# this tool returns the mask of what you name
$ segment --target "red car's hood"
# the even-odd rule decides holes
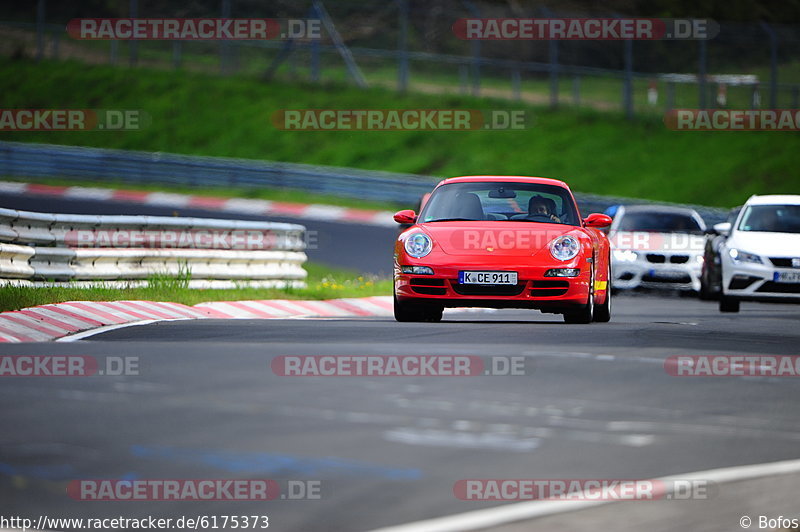
[[[509,256],[530,256],[545,248],[557,237],[575,230],[575,226],[548,223],[501,221],[462,221],[425,223],[418,226],[434,240],[434,246],[451,255],[494,256],[501,254]]]

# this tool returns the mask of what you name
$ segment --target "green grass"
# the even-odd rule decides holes
[[[139,288],[116,288],[100,283],[91,287],[40,287],[0,286],[0,312],[19,309],[39,305],[69,301],[98,301],[143,300],[174,302],[190,305],[211,301],[282,299],[330,299],[348,297],[363,297],[392,294],[391,280],[361,275],[350,271],[325,267],[310,262],[303,266],[308,271],[307,288],[266,289],[252,288],[192,290],[187,286],[188,276],[169,278],[155,275],[149,279],[147,285]]]
[[[91,65],[74,62],[0,61],[1,106],[5,108],[140,108],[152,115],[152,125],[139,132],[3,132],[1,139],[286,161],[445,176],[471,174],[517,174],[564,178],[575,191],[721,206],[738,205],[753,193],[792,193],[800,190],[800,136],[794,132],[674,132],[665,128],[659,116],[646,116],[630,122],[616,112],[565,109],[554,111],[503,100],[479,99],[463,96],[409,93],[402,96],[389,89],[377,88],[362,91],[344,84],[268,83],[251,78]],[[271,116],[276,110],[306,108],[417,108],[524,109],[534,116],[534,125],[528,129],[504,131],[412,131],[408,132],[280,131],[271,124]]]

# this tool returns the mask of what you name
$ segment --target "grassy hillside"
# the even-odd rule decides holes
[[[152,116],[152,125],[138,132],[0,132],[0,139],[250,158],[345,166],[446,176],[483,173],[535,175],[564,178],[576,191],[725,206],[741,203],[749,194],[773,192],[800,193],[800,135],[792,132],[672,132],[657,118],[628,122],[618,115],[592,111],[552,111],[508,102],[457,96],[409,94],[402,96],[385,89],[360,90],[346,86],[321,86],[258,81],[187,73],[94,66],[79,63],[0,60],[0,108],[107,108],[142,109]],[[416,108],[525,109],[535,117],[530,129],[509,131],[425,132],[289,132],[277,130],[270,121],[275,110],[303,108]]]

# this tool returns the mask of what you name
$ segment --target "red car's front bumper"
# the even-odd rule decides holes
[[[586,304],[590,293],[591,273],[591,264],[583,259],[568,263],[533,266],[529,264],[503,264],[502,268],[495,264],[475,261],[475,257],[452,260],[459,266],[439,266],[428,264],[434,270],[434,275],[403,274],[399,264],[395,263],[394,274],[395,296],[402,301],[424,301],[448,307],[531,308],[549,312],[561,312]],[[466,285],[458,283],[459,271],[514,271],[518,273],[518,285]],[[578,277],[544,277],[545,271],[554,268],[581,268]],[[425,261],[421,259],[405,265],[424,265]]]

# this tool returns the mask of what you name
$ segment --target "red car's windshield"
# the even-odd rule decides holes
[[[580,225],[579,215],[573,200],[567,189],[559,186],[533,183],[511,182],[463,182],[442,185],[434,191],[420,214],[419,222],[454,221],[460,220],[489,221],[527,221],[573,225]]]

